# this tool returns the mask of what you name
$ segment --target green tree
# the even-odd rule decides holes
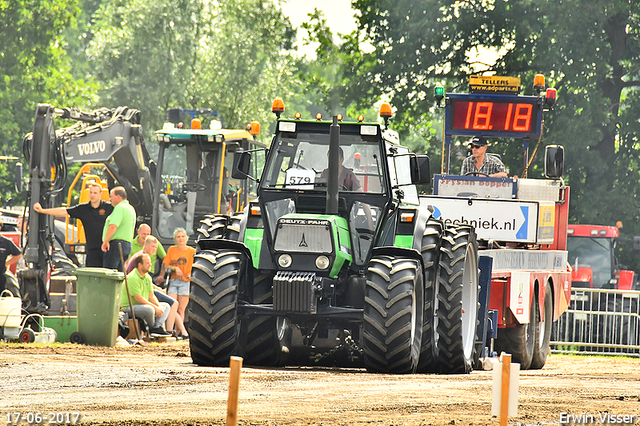
[[[89,58],[97,77],[103,84],[100,102],[137,108],[142,111],[143,123],[148,132],[154,130],[162,125],[166,108],[177,107],[188,109],[211,108],[219,111],[226,127],[243,127],[252,120],[271,120],[268,107],[276,93],[282,96],[292,77],[292,60],[286,53],[291,47],[294,33],[288,20],[273,2],[260,0],[245,0],[233,2],[146,0],[113,0],[104,2],[96,15],[95,29]]]
[[[374,52],[367,54],[356,48],[350,53],[347,96],[359,102],[367,102],[385,92],[390,97],[405,125],[414,125],[414,120],[433,115],[433,89],[435,84],[445,82],[448,91],[465,91],[468,74],[489,71],[502,75],[520,76],[523,82],[533,81],[534,73],[546,74],[549,85],[558,88],[558,104],[554,112],[546,116],[546,130],[541,149],[548,143],[562,143],[566,149],[565,176],[571,187],[571,222],[612,224],[621,219],[626,225],[625,232],[640,235],[639,209],[640,176],[638,160],[640,145],[638,140],[640,108],[637,94],[640,83],[640,3],[626,0],[608,0],[604,1],[568,0],[552,3],[545,0],[471,1],[355,0],[353,4],[358,13],[359,27],[354,37],[363,37],[375,47]],[[495,64],[474,63],[475,49],[489,49],[499,53]],[[518,165],[516,149],[504,145],[498,148],[507,162]],[[528,175],[537,177],[541,175],[541,154]],[[638,269],[639,261],[625,253],[624,260]],[[532,88],[527,84],[524,93],[532,95]]]
[[[2,42],[0,49],[0,137],[1,155],[18,157],[22,161],[22,141],[25,134],[31,131],[36,106],[40,103],[49,103],[57,106],[76,105],[83,105],[91,101],[94,88],[89,80],[85,81],[73,77],[71,72],[72,64],[65,52],[66,43],[62,35],[64,30],[74,26],[79,12],[76,0],[0,0],[0,35]],[[14,183],[14,165],[11,161],[0,163],[0,194],[4,204],[9,197],[15,196]]]

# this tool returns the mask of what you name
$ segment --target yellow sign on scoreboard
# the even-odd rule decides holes
[[[470,84],[470,93],[495,93],[518,94],[520,90],[520,77],[490,76],[482,76],[476,75],[474,76],[470,76],[469,84]]]

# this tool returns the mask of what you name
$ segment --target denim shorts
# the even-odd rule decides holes
[[[190,291],[190,281],[185,281],[178,279],[174,278],[170,280],[169,285],[167,289],[167,294],[173,294],[185,296],[188,296]]]

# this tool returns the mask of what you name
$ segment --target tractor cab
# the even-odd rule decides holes
[[[254,135],[259,132],[259,124],[253,123],[248,130],[222,129],[220,120],[215,119],[218,113],[207,110],[214,117],[207,128],[202,128],[202,122],[194,115],[205,111],[169,110],[169,121],[156,134],[159,145],[154,200],[153,232],[162,243],[172,243],[175,230],[179,228],[185,229],[191,241],[195,240],[196,232],[201,220],[208,214],[229,214],[243,210],[248,200],[255,196],[255,183],[231,179],[230,174],[236,151],[265,146],[254,140]],[[187,129],[181,120],[181,114],[192,114],[191,127]]]
[[[336,116],[333,123],[326,121],[318,114],[315,120],[278,120],[276,131],[258,188],[260,209],[264,223],[265,236],[277,252],[280,245],[292,246],[284,240],[296,240],[299,251],[318,251],[326,253],[342,252],[351,264],[363,266],[379,231],[384,235],[389,232],[380,226],[384,211],[388,211],[393,200],[415,205],[419,204],[416,188],[412,181],[411,164],[416,158],[410,154],[407,148],[398,144],[397,134],[384,128],[377,123],[342,122],[342,116]],[[312,247],[322,242],[305,231],[316,218],[331,221],[348,236],[348,241],[340,240],[340,247],[332,250],[332,239],[326,238],[327,247]],[[341,264],[335,263],[330,273],[334,276],[339,271]],[[331,133],[335,131],[338,137],[334,138]]]

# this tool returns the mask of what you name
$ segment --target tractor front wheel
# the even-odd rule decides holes
[[[203,250],[195,255],[192,270],[190,297],[188,313],[191,356],[194,363],[201,365],[214,366],[228,366],[232,355],[241,355],[240,340],[240,322],[237,314],[238,296],[238,285],[244,256],[240,252],[229,250],[222,250],[218,252],[210,250]]]
[[[246,321],[247,327],[247,342],[245,352],[246,365],[273,366],[284,366],[288,358],[288,348],[291,332],[288,321],[282,317],[258,315],[250,315]],[[256,274],[253,286],[252,303],[258,305],[273,304],[273,274]]]
[[[400,259],[389,256],[378,256],[371,259],[368,267],[365,294],[363,330],[364,362],[368,371],[401,374],[409,374],[416,372],[420,354],[424,304],[422,277],[422,271],[418,261],[411,259]]]

